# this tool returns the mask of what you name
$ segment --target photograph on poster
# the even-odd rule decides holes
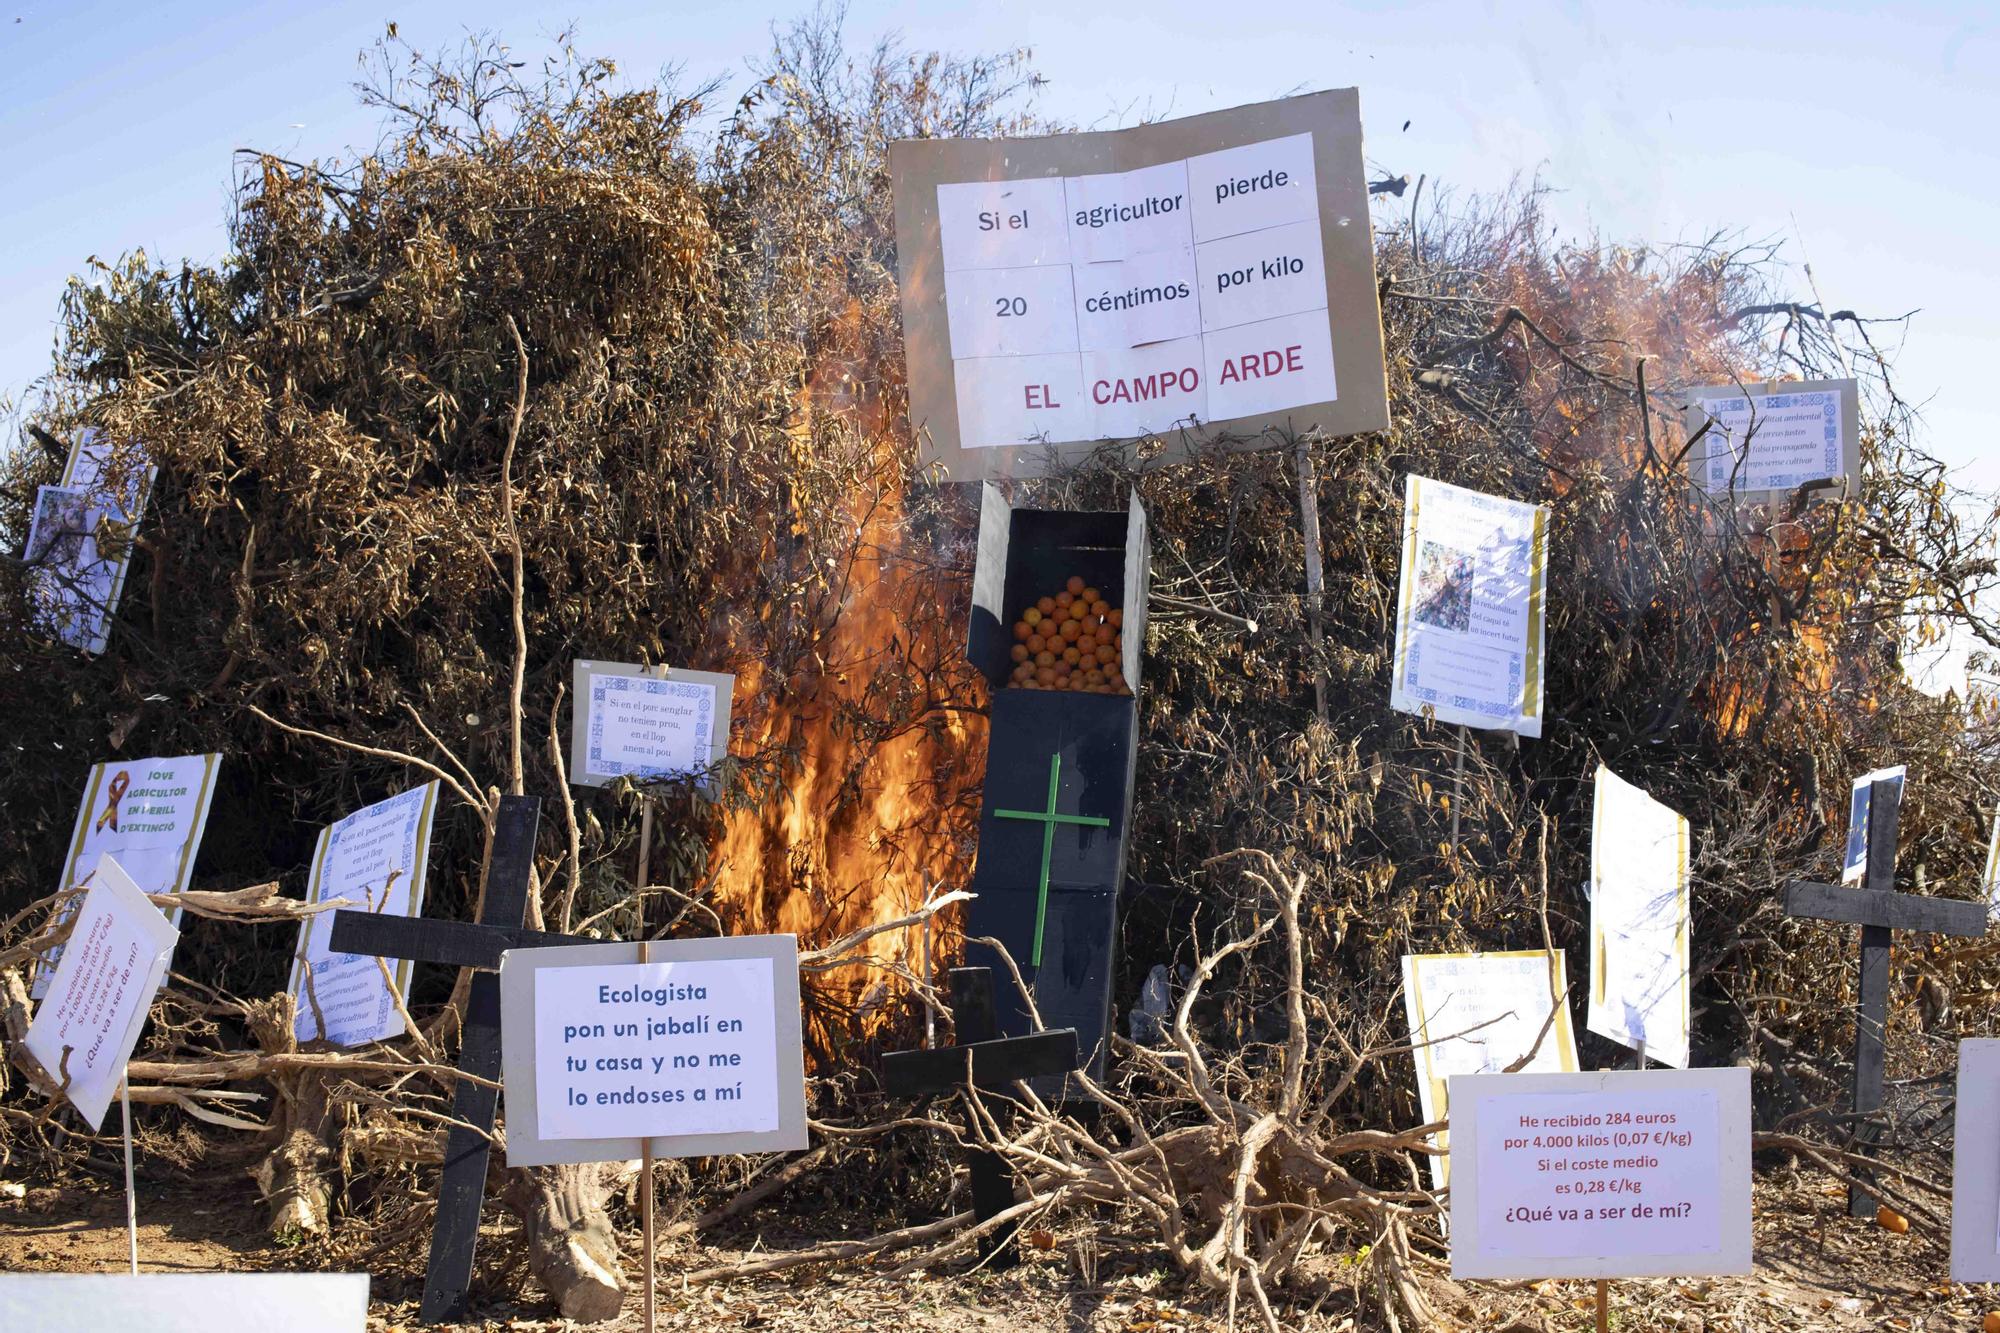
[[[422,915],[428,853],[438,785],[436,780],[359,809],[321,830],[311,866],[306,901],[314,904],[344,900],[357,909],[394,916],[416,917]],[[331,949],[332,914],[320,913],[303,920],[289,984],[294,1001],[294,1034],[301,1043],[321,1038],[344,1048],[401,1035],[406,1027],[389,981],[406,997],[414,963],[406,959],[387,969],[375,956],[335,953]]]
[[[1547,510],[1408,473],[1391,705],[1399,710],[1433,717],[1440,721],[1539,737],[1541,731]]]
[[[1590,986],[1586,1028],[1634,1049],[1643,1048],[1648,1059],[1681,1069],[1689,1062],[1690,995],[1688,829],[1683,818],[1599,764],[1595,774],[1592,845]]]
[[[1751,1271],[1749,1072],[1747,1068],[1455,1077],[1451,1085],[1454,1173],[1449,1216],[1453,1279],[1605,1278],[1739,1274]]]
[[[1402,960],[1406,1017],[1413,1045],[1421,1111],[1426,1124],[1448,1119],[1448,1080],[1458,1074],[1503,1072],[1527,1056],[1523,1071],[1575,1071],[1579,1066],[1567,1002],[1566,962],[1562,949],[1482,953],[1405,955]],[[1449,1179],[1450,1157],[1436,1155],[1428,1160],[1435,1187],[1444,1188]],[[1439,1146],[1448,1146],[1444,1135],[1437,1136]]]

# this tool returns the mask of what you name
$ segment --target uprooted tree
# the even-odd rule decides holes
[[[1121,1046],[1094,1118],[1032,1104],[1007,1129],[979,1101],[913,1118],[872,1091],[871,1051],[936,1001],[914,974],[919,906],[966,878],[982,758],[984,686],[960,658],[975,504],[922,474],[905,409],[885,145],[895,137],[1024,131],[1021,62],[846,54],[825,22],[786,33],[757,86],[715,121],[712,89],[620,91],[610,65],[559,51],[531,78],[487,43],[440,61],[385,43],[362,95],[386,117],[381,149],[352,166],[244,158],[225,267],[168,269],[136,254],[71,286],[59,359],[0,487],[0,523],[18,538],[61,445],[87,424],[145,446],[160,471],[109,653],[86,659],[48,640],[7,564],[0,641],[14,744],[0,755],[7,1045],[16,1050],[28,956],[59,935],[47,907],[83,764],[102,754],[226,753],[186,940],[132,1072],[136,1100],[255,1141],[273,1222],[389,1274],[414,1272],[449,1098],[463,980],[419,977],[413,1035],[362,1053],[295,1047],[284,990],[288,922],[314,828],[417,778],[444,784],[429,913],[469,918],[497,794],[525,789],[559,802],[538,861],[531,924],[628,938],[639,931],[796,930],[816,954],[808,994],[818,1149],[789,1163],[725,1159],[682,1179],[687,1229],[712,1232],[814,1178],[838,1192],[844,1165],[890,1162],[942,1196],[945,1138],[991,1141],[1018,1167],[1021,1217],[1082,1207],[1119,1210],[1193,1278],[1272,1313],[1284,1290],[1326,1282],[1329,1254],[1396,1313],[1421,1317],[1442,1246],[1413,1163],[1427,1149],[1394,1007],[1400,953],[1576,943],[1586,926],[1587,778],[1600,760],[1687,815],[1695,829],[1696,1046],[1704,1062],[1754,1065],[1767,1145],[1842,1171],[1852,1126],[1840,1114],[1850,965],[1841,938],[1782,918],[1777,885],[1827,864],[1849,773],[1890,758],[1911,764],[1903,863],[1934,892],[1972,893],[1995,787],[1983,712],[1913,690],[1900,651],[1950,628],[1993,644],[1978,598],[1993,576],[1988,530],[1919,448],[1868,319],[1786,300],[1774,253],[1722,239],[1658,250],[1551,241],[1532,192],[1483,205],[1381,203],[1375,217],[1394,427],[1382,436],[1272,440],[1150,472],[1117,455],[1017,491],[1027,503],[1106,507],[1136,484],[1150,509],[1155,566],[1121,1010],[1155,962],[1183,969],[1161,1043]],[[1404,473],[1413,471],[1552,507],[1547,729],[1540,742],[1479,738],[1456,786],[1451,735],[1386,707]],[[635,793],[561,794],[568,665],[582,655],[738,671],[741,725],[717,793],[667,789],[650,883],[634,882]],[[1854,370],[1868,390],[1863,474],[1849,494],[1772,512],[1709,502],[1688,487],[1673,389],[1691,383]],[[616,1309],[616,1169],[513,1174],[498,1195],[523,1218],[523,1262],[571,1314]],[[1990,1026],[1992,990],[1969,980],[1990,948],[1939,941],[1901,958],[1894,1137],[1920,1141],[1945,1039]],[[754,1270],[900,1247],[925,1265],[973,1248],[966,1212],[756,1264]],[[62,1162],[40,1098],[14,1077],[0,1096],[0,1159]],[[1326,591],[1307,603],[1300,498],[1320,515]],[[1921,1215],[1923,1174],[1886,1172],[1878,1189]],[[689,1261],[691,1279],[748,1271]]]

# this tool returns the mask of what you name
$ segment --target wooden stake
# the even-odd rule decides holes
[[[1322,724],[1328,721],[1326,695],[1327,683],[1319,661],[1323,632],[1322,619],[1323,561],[1317,500],[1316,471],[1307,443],[1302,440],[1297,445],[1297,461],[1301,526],[1304,548],[1309,630],[1315,656],[1313,683],[1316,715]]]
[[[1451,802],[1450,846],[1453,854],[1457,853],[1460,843],[1461,806],[1463,798],[1465,761],[1468,741],[1467,727],[1460,723],[1457,727],[1457,749],[1454,770],[1453,792]]]
[[[131,1118],[128,1081],[121,1078],[120,1095],[123,1140],[126,1211],[130,1268],[133,1276],[139,1275],[136,1217],[136,1201]]]
[[[1609,1314],[1608,1281],[1604,1279],[1597,1279],[1595,1285],[1595,1325],[1596,1333],[1609,1333]]]
[[[644,1333],[656,1333],[656,1240],[654,1191],[655,1181],[655,1161],[649,1138],[642,1141],[642,1245],[644,1269],[643,1305]],[[652,963],[652,941],[641,941],[641,963]],[[650,816],[650,801],[646,814]]]

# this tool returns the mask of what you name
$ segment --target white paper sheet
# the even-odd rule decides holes
[[[427,858],[438,783],[434,781],[357,810],[321,831],[306,898],[310,904],[346,899],[356,909],[403,917],[421,916],[426,879]],[[320,913],[303,921],[289,988],[295,1001],[294,1032],[301,1043],[322,1037],[343,1048],[399,1036],[406,1030],[376,957],[330,951],[331,913]],[[412,967],[407,960],[389,967],[398,987],[406,991]]]
[[[989,447],[1084,438],[1092,415],[1082,390],[1080,360],[1073,354],[972,359],[954,363],[960,431],[965,447]]]
[[[1199,281],[1192,244],[1185,243],[1118,262],[1079,265],[1073,268],[1078,345],[1086,352],[1122,350],[1158,342],[1198,336],[1201,331],[1201,308],[1197,290]]]
[[[1397,637],[1391,706],[1402,711],[1432,715],[1442,722],[1541,735],[1546,513],[1542,508],[1409,474],[1407,478]]]
[[[1197,156],[1188,160],[1188,186],[1191,199],[1194,236],[1197,242],[1299,222],[1317,216],[1317,183],[1311,134],[1299,134]]]
[[[588,705],[586,754],[588,773],[649,778],[697,773],[710,766],[714,724],[718,709],[717,688],[704,682],[646,677],[607,675],[592,677]]]
[[[1752,395],[1729,388],[1701,390],[1692,397],[1715,425],[1696,445],[1695,474],[1710,492],[1786,489],[1842,475],[1843,395],[1833,388],[1783,392]]]
[[[953,358],[1014,356],[1077,350],[1078,332],[1070,267],[1061,265],[1044,265],[1003,269],[970,269],[954,275],[947,287]]]
[[[57,889],[68,889],[81,884],[103,856],[113,856],[142,892],[150,894],[180,893],[187,889],[213,796],[221,755],[217,753],[99,763],[90,770]],[[42,998],[61,953],[60,947],[47,957],[34,982],[33,998]]]
[[[540,969],[534,977],[534,1006],[537,1134],[543,1139],[649,1138],[699,1134],[774,1131],[781,1121],[776,1062],[777,1034],[771,958],[741,958]]]
[[[1039,180],[953,183],[938,186],[939,223],[945,266],[948,272],[976,268],[1002,268],[1046,264],[1066,265],[1071,262],[1064,181],[1058,177]]]
[[[93,1130],[99,1127],[118,1086],[179,934],[110,855],[96,864],[69,940],[44,1000],[35,1012],[24,1045],[54,1081],[68,1079],[66,1095]]]
[[[1315,218],[1262,231],[1240,234],[1199,245],[1196,250],[1203,332],[1208,333],[1285,316],[1326,310],[1326,283],[1319,220]]]
[[[1208,416],[1208,398],[1203,385],[1202,344],[1196,337],[1137,348],[1088,353],[1083,357],[1083,375],[1094,435],[1121,436],[1169,430],[1179,423]]]
[[[1066,178],[1065,185],[1070,227],[1069,246],[1071,262],[1080,265],[1119,260],[1185,245],[1192,235],[1189,217],[1187,162],[1172,161],[1125,172]]]
[[[1649,1058],[1677,1068],[1687,1068],[1689,1057],[1689,923],[1687,823],[1683,818],[1600,765],[1594,783],[1591,919],[1592,944],[1590,993],[1586,1023],[1589,1029],[1634,1049],[1643,1044]]]
[[[1989,916],[2000,916],[2000,810],[1995,810],[1982,882],[1985,888],[1989,906]]]
[[[29,594],[49,631],[67,644],[93,654],[103,653],[131,561],[130,539],[142,513],[155,471],[141,446],[115,447],[101,429],[87,428],[80,432],[67,460],[61,486],[40,488],[26,555],[38,565],[28,575]]]
[[[1537,950],[1475,954],[1404,955],[1402,962],[1406,1018],[1415,1050],[1420,1105],[1426,1123],[1448,1118],[1447,1080],[1454,1075],[1501,1072],[1532,1050],[1535,1055],[1522,1069],[1528,1072],[1575,1071],[1578,1063],[1568,1008],[1560,999],[1567,985],[1564,953]],[[1449,1157],[1430,1158],[1433,1183],[1440,1189],[1448,1183]]]

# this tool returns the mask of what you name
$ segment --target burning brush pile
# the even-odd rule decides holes
[[[319,826],[434,772],[457,794],[439,811],[428,914],[463,919],[502,791],[543,796],[545,820],[530,925],[628,938],[640,930],[797,932],[820,955],[807,975],[816,1137],[811,1159],[695,1163],[669,1203],[689,1231],[807,1196],[878,1204],[885,1173],[945,1224],[882,1237],[921,1264],[967,1252],[940,1141],[997,1143],[1018,1168],[1015,1213],[1094,1210],[1267,1313],[1288,1292],[1353,1280],[1393,1311],[1418,1312],[1440,1263],[1432,1197],[1413,1184],[1420,1121],[1395,990],[1405,951],[1576,947],[1586,922],[1587,790],[1600,760],[1682,812],[1695,828],[1696,1061],[1756,1068],[1763,1115],[1837,1161],[1849,966],[1834,933],[1781,915],[1778,885],[1827,877],[1848,776],[1906,761],[1905,858],[1934,892],[1971,894],[1994,782],[1985,737],[1960,702],[1927,698],[1902,679],[1897,646],[1964,620],[1991,575],[1981,530],[1911,437],[1867,323],[1827,319],[1777,292],[1772,255],[1719,242],[1688,250],[1555,246],[1530,197],[1375,215],[1394,426],[1386,436],[1266,441],[1156,471],[1117,458],[1019,487],[1015,504],[1120,509],[1135,485],[1149,513],[1153,551],[1131,876],[1123,915],[1121,1014],[1155,964],[1177,979],[1164,1043],[1120,1047],[1086,1120],[1029,1106],[1011,1128],[885,1102],[870,1071],[924,1023],[925,942],[940,965],[957,948],[951,913],[867,935],[969,877],[985,738],[985,682],[962,659],[977,503],[920,473],[905,404],[885,145],[899,136],[1009,134],[1028,72],[1012,62],[841,54],[829,29],[796,30],[778,43],[768,77],[716,126],[700,92],[619,91],[608,64],[570,58],[522,84],[508,61],[379,50],[366,97],[384,112],[381,154],[346,169],[261,159],[243,174],[226,268],[160,267],[143,254],[73,286],[33,440],[12,454],[0,521],[18,539],[60,443],[88,422],[145,442],[161,469],[111,649],[93,660],[48,642],[29,623],[18,577],[0,574],[5,749],[0,1009],[11,1051],[25,1013],[22,969],[47,922],[82,768],[95,757],[223,751],[196,888],[269,885],[295,898]],[[414,1274],[434,1180],[462,992],[443,969],[420,969],[410,1010],[422,1031],[370,1062],[303,1061],[282,999],[293,915],[274,891],[192,913],[133,1072],[143,1146],[186,1157],[200,1135],[251,1137],[274,1222],[379,1275]],[[1404,475],[1413,472],[1550,506],[1553,514],[1546,739],[1479,739],[1459,790],[1452,734],[1387,708]],[[1819,375],[1847,361],[1872,395],[1860,496],[1795,512],[1734,516],[1695,503],[1665,388],[1735,376]],[[715,792],[659,791],[648,884],[635,883],[636,795],[626,787],[565,797],[566,682],[578,656],[738,673],[733,755]],[[1011,686],[1121,692],[1121,609],[1087,586],[1051,589],[1014,627]],[[1992,986],[1972,980],[1989,951],[1941,940],[1902,956],[1891,1074],[1919,1079],[1945,1066],[1945,1037],[1991,1029]],[[578,1281],[550,1234],[597,1235],[617,1180],[579,1167],[506,1191],[524,1243],[496,1248],[561,1296]],[[17,1073],[0,1089],[0,1162],[55,1169],[94,1144],[57,1133]],[[1300,497],[1318,507],[1324,595],[1309,604]]]

